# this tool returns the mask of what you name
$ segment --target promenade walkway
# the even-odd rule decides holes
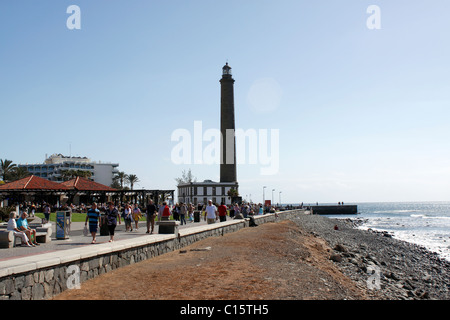
[[[84,222],[72,223],[69,239],[57,240],[53,228],[52,241],[36,247],[17,247],[5,249],[0,249],[0,300],[37,300],[48,299],[72,286],[77,281],[81,283],[104,273],[184,247],[201,240],[234,232],[251,226],[248,220],[233,220],[229,218],[224,222],[218,222],[209,226],[205,221],[197,222],[189,222],[185,225],[179,227],[179,234],[158,234],[159,225],[155,225],[154,234],[146,234],[146,221],[139,222],[139,228],[132,231],[126,231],[123,223],[117,226],[114,242],[109,242],[110,236],[97,236],[97,243],[91,244],[92,236],[83,236]],[[306,212],[299,210],[291,210],[276,215],[270,214],[255,216],[256,225],[284,220]]]
[[[34,247],[17,246],[13,248],[0,248],[0,262],[3,261],[15,258],[22,258],[28,256],[56,251],[57,250],[64,250],[87,246],[95,246],[104,243],[108,243],[110,236],[100,236],[99,230],[97,233],[96,240],[96,244],[91,244],[92,238],[90,232],[87,236],[83,236],[84,222],[72,222],[69,239],[59,240],[56,239],[56,226],[55,222],[52,222],[53,233],[52,234],[52,241],[48,243],[42,243],[38,246]],[[125,231],[125,225],[122,220],[122,224],[118,224],[115,233],[114,242],[118,242],[144,236],[158,238],[158,226],[155,222],[155,226],[153,234],[147,234],[146,220],[144,219],[138,223],[139,228],[135,229],[133,224],[133,231]],[[180,225],[179,230],[205,225],[207,224],[202,218],[200,222],[189,222],[185,225]],[[232,219],[228,217],[228,222]]]

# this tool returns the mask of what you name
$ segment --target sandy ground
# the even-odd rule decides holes
[[[277,223],[267,223],[254,228],[248,228],[219,237],[209,238],[177,251],[118,269],[83,283],[80,289],[68,290],[53,298],[55,300],[258,300],[339,300],[343,299],[358,300],[367,299],[365,289],[357,286],[355,282],[343,274],[329,258],[331,250],[323,240],[301,230],[294,222],[288,220]]]

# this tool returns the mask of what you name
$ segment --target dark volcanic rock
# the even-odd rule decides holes
[[[370,230],[354,229],[361,224],[359,220],[354,221],[350,219],[330,219],[325,216],[311,215],[299,215],[294,221],[303,229],[325,240],[334,251],[330,253],[330,259],[340,263],[336,265],[348,276],[363,287],[367,287],[369,278],[377,277],[378,285],[376,289],[368,290],[369,294],[375,299],[427,299],[450,300],[450,262],[440,259],[438,255],[420,246],[395,239],[389,233]],[[339,230],[333,229],[336,224]]]

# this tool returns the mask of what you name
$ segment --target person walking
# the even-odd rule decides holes
[[[195,211],[194,205],[190,203],[188,206],[189,221],[192,222],[194,221],[194,209]]]
[[[147,222],[147,232],[145,233],[149,233],[152,234],[154,230],[155,219],[156,215],[157,209],[153,202],[153,200],[150,200],[149,203],[146,208]],[[151,232],[150,230],[151,227]]]
[[[249,211],[248,215],[250,216],[254,216],[255,214],[254,205],[250,204],[249,207]]]
[[[187,213],[187,208],[186,204],[185,204],[181,202],[180,205],[180,211],[179,209],[180,215],[180,225],[186,224],[186,220],[185,217]]]
[[[86,227],[89,221],[89,232],[90,232],[92,236],[92,240],[91,244],[97,243],[96,242],[96,235],[98,228],[100,215],[100,211],[97,208],[97,203],[94,202],[89,210],[88,210],[85,223]]]
[[[234,215],[236,216],[240,214],[241,212],[239,205],[236,203],[234,205]]]
[[[138,223],[140,219],[141,217],[142,219],[142,214],[140,209],[138,205],[139,204],[135,204],[133,211],[133,219],[135,223],[135,228],[136,230],[139,229]]]
[[[245,219],[246,217],[247,219],[248,211],[248,206],[245,204],[244,203],[241,207],[241,211]]]
[[[165,206],[162,203],[160,206],[159,204],[158,211],[158,215],[157,213],[158,221],[158,222],[162,220],[162,216],[163,212]]]
[[[230,218],[234,218],[234,206],[231,204],[232,205],[228,205],[229,214]]]
[[[225,202],[221,202],[221,204],[218,208],[219,218],[220,222],[222,222],[226,221],[227,212],[227,208],[224,203]]]
[[[121,225],[121,219],[118,210],[117,210],[112,202],[108,203],[108,207],[105,212],[106,219],[110,238],[109,242],[115,241],[114,240],[115,229],[117,225],[117,220]]]
[[[34,217],[35,217],[36,207],[35,203],[33,202],[31,205],[31,216]]]
[[[179,221],[180,219],[180,204],[178,203],[177,202],[172,211],[172,212],[174,220]]]
[[[209,224],[215,223],[218,218],[217,212],[217,208],[216,206],[212,204],[212,200],[208,200],[208,204],[205,209],[205,221]]]
[[[167,203],[168,202],[163,202],[163,206],[162,217],[164,219],[169,220],[171,215],[172,215],[172,213]]]
[[[131,206],[127,203],[124,208],[123,216],[125,223],[126,231],[131,230],[129,231],[133,231],[132,224],[132,211]]]
[[[45,223],[47,223],[51,220],[50,219],[51,208],[49,204],[45,203],[44,205],[44,209],[43,212],[44,210]]]
[[[169,220],[170,216],[171,216],[171,212],[169,206],[168,206],[166,201],[164,201],[162,205],[159,207],[158,216],[158,221],[165,220]]]

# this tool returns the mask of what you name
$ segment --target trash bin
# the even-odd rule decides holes
[[[194,222],[200,222],[200,211],[194,211]]]
[[[100,219],[100,236],[107,236],[109,235],[109,231],[107,223],[106,214],[102,213]]]
[[[63,239],[69,239],[71,220],[71,212],[69,211],[58,211],[60,212],[56,212],[56,239],[60,240]]]

